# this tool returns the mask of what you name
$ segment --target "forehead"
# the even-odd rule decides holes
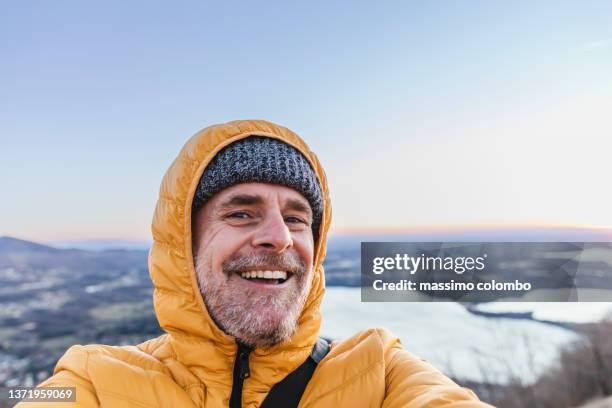
[[[251,182],[253,183],[241,183],[227,188],[216,194],[210,202],[214,205],[222,205],[227,203],[237,196],[249,196],[262,198],[260,204],[271,203],[275,201],[283,203],[290,201],[299,201],[309,207],[309,203],[301,193],[291,188],[274,184]]]

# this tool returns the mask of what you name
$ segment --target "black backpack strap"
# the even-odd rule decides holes
[[[275,408],[279,407],[288,408],[297,407],[304,391],[315,370],[318,363],[326,356],[330,349],[330,342],[322,338],[318,338],[312,350],[311,354],[302,365],[292,372],[280,382],[274,385],[260,407],[263,408]]]

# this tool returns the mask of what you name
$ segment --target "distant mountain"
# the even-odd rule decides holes
[[[17,252],[53,252],[58,250],[50,246],[28,241],[6,236],[2,236],[0,239],[0,253]]]
[[[98,251],[89,251],[71,248],[63,249],[5,236],[0,238],[0,268],[12,268],[16,270],[27,272],[43,271],[56,268],[73,272],[79,275],[95,273],[101,270],[109,270],[117,271],[131,268],[146,269],[148,252],[144,250],[131,250],[121,249]]]

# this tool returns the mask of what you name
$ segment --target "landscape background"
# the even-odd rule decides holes
[[[424,235],[350,235],[331,237],[325,264],[327,291],[323,305],[322,335],[336,339],[343,339],[370,327],[385,326],[399,336],[409,351],[429,361],[461,384],[474,388],[484,400],[503,407],[558,406],[575,406],[609,394],[612,387],[612,348],[609,340],[612,335],[612,303],[494,303],[484,304],[446,303],[362,303],[360,293],[360,241],[423,240]],[[112,242],[82,242],[79,248],[61,248],[8,237],[0,237],[0,390],[18,386],[33,386],[49,376],[58,358],[72,345],[95,343],[116,345],[135,344],[161,334],[152,306],[152,287],[148,274],[146,249],[102,249]],[[566,238],[600,240],[610,231],[573,231],[565,231]],[[498,230],[497,236],[515,240],[530,235],[532,240],[545,238],[552,231],[533,231],[520,235]],[[566,381],[575,381],[574,375],[586,383],[587,387],[574,384],[560,394],[556,386]],[[475,231],[465,234],[446,234],[446,241],[478,237]],[[583,353],[580,364],[565,361],[577,353]],[[441,235],[426,238],[440,240]],[[10,405],[5,399],[1,404]],[[516,398],[517,392],[524,397]]]

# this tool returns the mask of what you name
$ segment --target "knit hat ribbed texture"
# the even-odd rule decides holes
[[[283,185],[298,191],[308,200],[313,213],[313,220],[312,227],[313,235],[316,241],[322,216],[323,204],[322,192],[315,173],[307,159],[295,148],[285,143],[273,138],[258,136],[251,136],[228,145],[219,152],[208,165],[203,174],[196,190],[193,202],[193,212],[198,209],[216,193],[226,188],[239,183],[258,182]]]

